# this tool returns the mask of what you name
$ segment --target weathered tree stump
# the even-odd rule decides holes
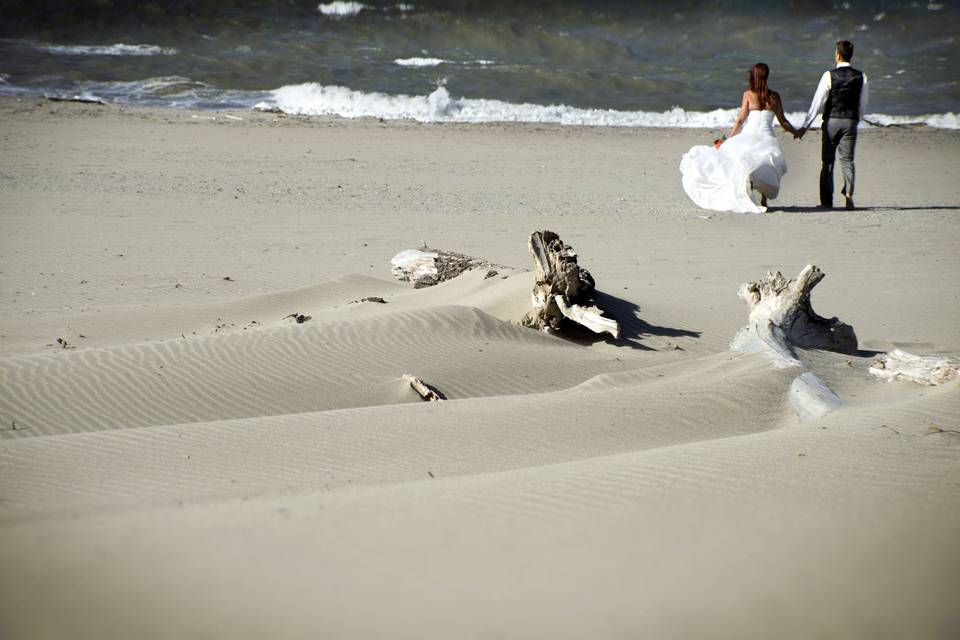
[[[810,300],[811,291],[825,275],[816,266],[806,265],[795,280],[786,280],[779,271],[769,272],[765,278],[757,282],[744,283],[739,289],[738,295],[749,307],[748,325],[740,330],[731,342],[731,349],[744,352],[767,351],[775,355],[775,362],[782,366],[800,366],[793,347],[801,347],[826,350],[848,354],[856,354],[858,349],[857,338],[852,327],[834,318],[826,319],[813,312]]]
[[[454,278],[471,269],[488,269],[488,278],[497,275],[497,270],[508,269],[502,265],[496,265],[485,260],[450,251],[429,249],[425,245],[419,250],[403,250],[391,260],[392,274],[401,281],[410,281],[415,288],[423,288]]]
[[[595,283],[591,274],[577,263],[577,255],[570,246],[562,242],[557,234],[546,230],[532,232],[528,242],[528,248],[534,263],[535,282],[532,295],[533,310],[525,319],[525,324],[547,331],[560,330],[563,319],[568,319],[587,328],[596,333],[608,333],[615,338],[619,337],[620,328],[617,321],[603,316],[603,311],[594,305]]]
[[[904,380],[926,385],[938,385],[957,379],[960,374],[960,358],[952,357],[929,357],[919,356],[896,349],[891,352],[880,356],[868,370],[871,374],[885,381]]]

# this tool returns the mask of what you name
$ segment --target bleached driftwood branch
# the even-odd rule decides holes
[[[409,374],[403,374],[402,379],[410,385],[420,396],[425,401],[441,401],[447,399],[439,391],[423,382],[420,378]]]
[[[811,372],[807,371],[795,378],[789,389],[789,400],[791,407],[803,422],[817,419],[831,413],[841,407],[843,403],[840,397],[827,386],[821,379]]]
[[[615,338],[619,337],[620,328],[617,321],[603,316],[603,311],[594,305],[595,285],[594,279],[588,271],[577,264],[577,255],[570,246],[562,242],[557,234],[546,230],[532,232],[528,242],[528,249],[533,260],[535,281],[532,296],[533,311],[525,317],[525,324],[544,330],[559,330],[562,320],[566,318],[597,333],[608,333]]]
[[[870,373],[879,378],[886,381],[905,380],[925,385],[939,385],[958,378],[960,367],[960,358],[938,357],[929,357],[919,356],[896,349],[891,352],[880,356],[869,369]]]
[[[509,268],[491,263],[485,260],[450,251],[429,249],[425,246],[418,250],[403,250],[391,260],[392,274],[401,281],[411,281],[415,289],[434,285],[456,277],[468,270],[481,268],[488,270],[487,277],[497,276],[498,270]]]
[[[814,265],[806,265],[794,280],[786,280],[779,271],[769,273],[761,281],[745,283],[739,288],[738,295],[749,307],[748,324],[737,333],[731,344],[731,349],[745,352],[766,351],[772,354],[776,363],[781,366],[801,366],[793,347],[802,347],[826,350],[855,355],[858,348],[856,335],[852,327],[835,318],[825,319],[813,311],[810,301],[811,292],[824,276],[823,272]]]

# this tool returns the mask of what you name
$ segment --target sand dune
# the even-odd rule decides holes
[[[282,415],[272,417],[129,429],[124,432],[50,437],[8,443],[0,454],[5,474],[12,480],[29,473],[36,483],[16,482],[17,491],[8,492],[5,512],[45,512],[44,503],[60,515],[83,504],[105,508],[124,494],[127,509],[152,498],[168,502],[299,490],[334,489],[350,484],[380,484],[420,479],[429,471],[435,475],[480,473],[736,435],[775,427],[789,417],[784,395],[790,377],[782,375],[772,384],[766,362],[757,356],[725,357],[663,366],[637,373],[603,376],[561,392],[535,393],[518,385],[513,394],[429,404],[400,405],[395,399],[383,406]],[[486,371],[478,365],[472,372],[474,378],[501,379],[499,367]],[[415,394],[394,381],[397,396],[413,399]],[[741,404],[733,398],[750,392],[752,402]],[[711,417],[722,414],[732,418],[717,424]],[[117,467],[129,470],[118,485]],[[71,498],[60,499],[61,487]],[[82,497],[77,490],[81,485],[88,494]]]
[[[28,620],[11,614],[31,609],[22,589],[5,589],[2,605],[13,631],[62,633],[65,620],[110,636],[143,631],[142,620],[165,616],[164,633],[194,634],[213,627],[248,638],[272,630],[278,619],[293,636],[320,627],[332,635],[414,635],[489,634],[577,637],[588,630],[620,636],[644,632],[687,635],[764,636],[788,626],[792,635],[948,635],[955,626],[957,556],[950,551],[957,523],[956,442],[895,433],[840,414],[827,423],[517,470],[320,493],[282,495],[98,515],[6,526],[2,531],[4,567],[59,615]],[[955,392],[939,392],[931,409],[957,411]],[[16,556],[31,556],[29,580]],[[890,426],[910,425],[913,416],[905,413]],[[378,615],[364,615],[374,605]]]
[[[867,371],[877,351],[897,346],[926,353],[957,353],[959,185],[929,171],[960,153],[960,136],[950,131],[871,131],[860,142],[863,211],[821,214],[803,206],[818,160],[816,145],[784,145],[791,170],[780,197],[787,208],[752,217],[701,212],[684,200],[676,168],[680,152],[713,133],[520,126],[428,126],[245,115],[243,121],[208,122],[182,111],[98,111],[83,105],[4,102],[0,127],[12,152],[0,160],[0,218],[4,226],[0,282],[0,633],[4,638],[205,637],[953,637],[958,629],[960,509],[960,388],[878,382]],[[828,274],[813,296],[814,309],[855,326],[863,350],[854,356],[801,349],[799,359],[843,400],[837,412],[802,423],[787,399],[800,368],[776,369],[764,355],[733,353],[727,347],[748,314],[736,295],[738,285],[775,268],[790,276],[811,261]],[[562,233],[598,280],[598,303],[623,324],[623,338],[548,335],[521,326],[533,285],[524,241],[531,230],[546,227]],[[419,291],[389,278],[389,258],[424,241],[512,266],[489,279],[479,270]],[[446,402],[423,403],[400,376],[417,375],[444,392]]]
[[[9,392],[0,403],[0,411],[17,421],[20,430],[4,432],[8,435],[39,435],[295,413],[420,400],[400,378],[410,371],[436,384],[449,399],[531,392],[569,387],[598,372],[622,366],[607,356],[586,354],[578,346],[506,323],[470,307],[445,306],[423,311],[398,312],[348,321],[293,323],[286,327],[254,330],[227,335],[141,345],[6,358],[0,379]],[[463,366],[463,355],[472,353],[470,367]]]

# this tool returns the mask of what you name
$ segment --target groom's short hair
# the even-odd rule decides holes
[[[840,40],[836,42],[837,52],[843,62],[849,62],[852,57],[854,49],[853,43],[847,40]]]

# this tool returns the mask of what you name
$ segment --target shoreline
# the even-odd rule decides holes
[[[719,108],[707,111],[688,111],[680,107],[661,112],[643,112],[663,115],[675,109],[702,117],[722,112],[731,116],[723,125],[661,125],[593,124],[531,121],[523,120],[495,120],[474,122],[453,120],[422,120],[412,117],[399,118],[376,115],[351,116],[287,112],[276,106],[263,104],[269,108],[246,107],[242,108],[205,108],[178,105],[154,106],[117,102],[110,102],[94,96],[88,97],[45,94],[0,94],[0,100],[9,102],[58,103],[114,108],[119,111],[126,110],[161,113],[170,111],[199,116],[212,113],[235,117],[252,114],[309,120],[342,120],[356,122],[368,121],[382,123],[388,122],[425,125],[472,126],[552,126],[564,128],[608,129],[621,130],[728,130],[732,125],[737,109]],[[893,129],[955,131],[959,126],[934,126],[925,121],[932,118],[941,119],[956,118],[953,112],[935,114],[870,114],[860,132]],[[798,111],[786,114],[789,119],[801,119],[806,113]],[[587,112],[605,113],[609,110],[597,108],[575,108]],[[551,108],[559,105],[531,105],[536,107]],[[775,121],[773,125],[775,130],[781,130],[779,123]],[[889,123],[877,122],[877,118],[891,120]],[[911,119],[915,122],[894,122],[902,119]]]

